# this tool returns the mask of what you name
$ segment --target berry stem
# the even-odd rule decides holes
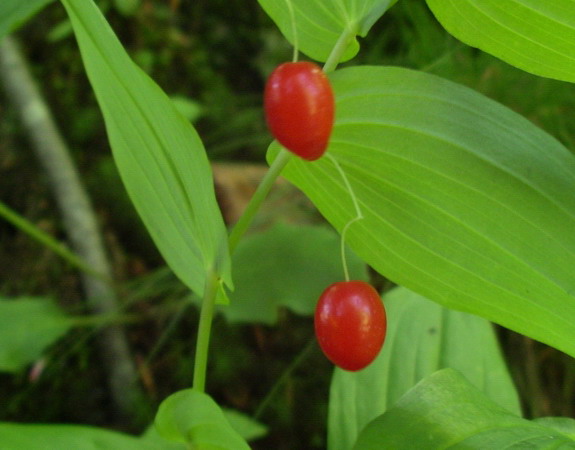
[[[347,223],[342,231],[341,238],[341,244],[340,242],[341,250],[340,248],[345,281],[350,281],[349,271],[347,262],[345,244],[345,236],[349,227],[355,222],[361,220],[363,217],[355,217]]]
[[[194,389],[202,392],[205,390],[209,343],[212,323],[219,280],[215,271],[210,271],[206,279],[206,285],[200,315],[196,348],[193,385]],[[253,221],[257,212],[283,169],[291,159],[292,154],[282,147],[251,199],[242,215],[231,231],[228,240],[230,254],[233,254],[239,242]],[[342,55],[351,40],[357,34],[355,28],[342,33],[324,66],[323,70],[327,72],[334,70]],[[344,227],[342,234],[342,259],[347,280],[349,278],[344,249],[344,239],[347,229],[353,222],[362,218],[360,209],[352,189],[344,173],[335,159],[330,156],[331,160],[335,164],[343,179],[352,197],[358,215]],[[295,14],[291,0],[286,0],[292,21],[292,31],[294,39],[294,61],[297,60],[298,51],[297,28],[295,22]]]
[[[205,392],[208,355],[211,328],[215,306],[216,295],[219,284],[218,277],[214,271],[210,271],[207,276],[203,299],[201,308],[196,347],[193,381],[193,388],[201,392]]]
[[[253,220],[259,208],[283,169],[291,158],[292,154],[286,150],[282,148],[270,167],[251,199],[244,212],[231,231],[229,238],[229,248],[230,254],[233,254],[242,236],[246,232]]]
[[[298,39],[296,23],[295,16],[294,8],[293,7],[292,0],[285,0],[288,8],[292,28],[293,50],[293,56],[292,61],[295,62],[298,60],[299,43]]]
[[[350,226],[354,223],[364,218],[356,196],[350,183],[345,173],[337,161],[332,155],[328,153],[327,156],[334,165],[342,178],[352,200],[356,212],[356,216],[346,223],[341,233],[341,239],[340,246],[341,256],[345,280],[350,281],[349,271],[346,257],[345,246],[345,237]]]

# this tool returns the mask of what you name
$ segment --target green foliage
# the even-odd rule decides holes
[[[166,439],[178,442],[187,443],[191,448],[212,449],[249,449],[248,445],[230,425],[219,406],[208,395],[193,389],[188,389],[173,394],[161,403],[155,421],[155,425],[160,435]]]
[[[332,383],[329,423],[330,448],[350,448],[359,434],[356,448],[431,448],[574,447],[575,420],[550,417],[531,422],[520,419],[517,397],[499,353],[491,327],[484,319],[447,309],[423,299],[419,294],[448,307],[480,315],[575,355],[575,282],[572,271],[575,252],[575,161],[562,145],[516,114],[470,90],[433,76],[398,68],[358,67],[336,71],[332,78],[338,101],[337,122],[329,151],[348,176],[366,218],[353,224],[345,238],[356,253],[383,275],[419,293],[400,288],[385,296],[389,319],[388,338],[381,355],[371,367],[359,373],[336,371]],[[230,284],[230,267],[225,230],[214,197],[210,169],[202,143],[187,122],[199,117],[220,121],[220,130],[210,136],[212,155],[230,148],[252,147],[261,113],[248,93],[238,102],[223,73],[229,61],[217,39],[231,29],[203,19],[207,2],[193,2],[193,20],[211,29],[209,36],[192,27],[190,42],[200,36],[203,43],[190,45],[189,66],[210,90],[199,94],[202,109],[185,94],[172,102],[130,61],[91,1],[62,0],[70,14],[86,67],[103,110],[117,165],[140,215],[170,267],[197,295],[202,293],[206,276],[216,271]],[[242,241],[232,259],[236,290],[230,293],[231,305],[221,309],[230,321],[275,323],[278,305],[309,315],[321,289],[342,277],[337,236],[328,229],[281,225]],[[534,74],[573,81],[573,6],[566,0],[547,2],[517,0],[504,7],[493,0],[427,1],[439,20],[456,37]],[[0,425],[0,445],[32,449],[48,441],[52,448],[248,448],[243,440],[260,436],[267,430],[245,416],[222,410],[207,395],[191,390],[176,393],[162,404],[156,422],[163,435],[180,443],[165,443],[153,432],[140,439],[83,427]],[[531,104],[541,115],[545,108],[531,90],[535,78],[512,78],[516,72],[447,38],[422,4],[405,0],[399,6],[404,21],[375,46],[370,57],[377,65],[383,58],[437,72],[474,85],[478,91],[491,82],[519,109]],[[297,43],[304,54],[324,62],[338,45],[346,48],[338,62],[352,58],[359,50],[358,41],[395,2],[391,0],[259,0],[286,38]],[[0,369],[4,347],[21,352],[3,360],[12,372],[37,358],[71,324],[55,310],[25,312],[14,327],[12,311],[3,314],[0,301]],[[356,215],[348,192],[329,158],[310,163],[294,160],[286,170],[287,177],[304,190],[330,222],[340,231]],[[0,30],[13,27],[42,3],[5,1],[0,8]],[[156,72],[179,63],[172,50],[139,49],[139,54]],[[129,15],[138,8],[139,0],[114,0],[117,10]],[[353,278],[367,279],[363,262],[349,254]],[[231,374],[240,364],[222,358],[213,365]],[[161,46],[164,38],[186,41],[172,29],[155,37]],[[39,336],[31,332],[39,319],[52,330]],[[159,7],[167,16],[180,7],[178,1]],[[457,368],[469,382],[450,370],[419,380],[444,367]],[[564,115],[549,114],[549,122],[560,128]],[[552,88],[560,113],[564,93]],[[229,352],[251,361],[249,350]],[[403,59],[392,60],[400,46],[406,47]],[[245,67],[253,60],[237,52]],[[1,14],[16,4],[17,14]],[[265,347],[265,334],[260,332],[258,345]],[[564,125],[562,137],[569,141],[569,129]],[[294,400],[286,388],[286,403]]]
[[[250,417],[235,410],[231,409],[223,409],[224,416],[230,424],[233,429],[244,439],[248,441],[254,440],[265,436],[268,432],[268,428]]]
[[[141,71],[129,58],[97,8],[91,1],[77,2],[63,0],[71,19],[89,77],[103,112],[115,160],[132,201],[164,258],[179,278],[196,293],[202,296],[206,274],[214,270],[230,284],[226,230],[215,197],[210,167],[203,145],[196,132],[160,88]]]
[[[134,14],[141,5],[141,0],[114,0],[114,5],[117,10],[123,15],[130,16]]]
[[[346,172],[366,218],[350,226],[346,239],[351,248],[365,261],[386,277],[448,307],[476,314],[555,347],[575,356],[575,280],[570,269],[575,263],[575,158],[557,141],[517,114],[469,89],[427,74],[399,68],[357,67],[338,70],[332,77],[338,112],[329,151]],[[287,165],[285,175],[306,193],[326,218],[340,231],[355,216],[354,208],[332,162],[325,157],[310,164],[295,160]]]
[[[575,419],[571,418],[563,417],[545,417],[541,418],[533,419],[533,422],[546,427],[551,428],[564,434],[568,436],[575,441]]]
[[[179,442],[168,441],[162,437],[160,435],[153,422],[146,430],[141,437],[141,441],[149,445],[159,449],[166,450],[190,450],[186,444]]]
[[[155,443],[123,434],[93,427],[69,425],[37,425],[6,423],[0,423],[0,440],[3,449],[33,449],[54,450],[70,449],[79,450],[97,450],[101,449],[120,450],[165,450],[173,448],[165,445]]]
[[[229,293],[230,304],[220,309],[229,321],[240,322],[273,324],[277,321],[278,306],[284,306],[301,315],[312,315],[319,295],[330,283],[343,280],[339,236],[327,227],[300,225],[277,224],[268,230],[247,237],[241,241],[232,259],[235,290]],[[352,253],[348,252],[349,268],[353,279],[367,280],[366,265]]]
[[[369,424],[361,434],[354,448],[364,450],[386,448],[400,449],[419,448],[544,448],[575,448],[575,442],[566,435],[547,427],[515,416],[491,400],[453,369],[443,369],[422,381],[384,414]]]
[[[331,450],[351,448],[361,430],[371,421],[391,407],[418,382],[440,369],[451,368],[458,370],[490,399],[514,414],[521,415],[518,397],[500,352],[491,324],[479,317],[444,308],[404,288],[397,288],[385,295],[383,299],[388,317],[388,327],[386,340],[380,354],[373,364],[360,372],[348,372],[336,369],[331,385],[328,426],[328,443]]]
[[[358,1],[348,0],[341,1],[331,0],[259,0],[260,4],[291,43],[295,44],[293,29],[295,25],[298,49],[311,58],[325,62],[344,31],[350,32],[349,42],[345,42],[346,49],[341,60],[345,61],[355,56],[359,50],[359,43],[355,40],[356,35],[365,36],[375,21],[390,7],[398,0],[362,0]],[[290,12],[293,7],[293,18]]]
[[[424,379],[384,414],[369,424],[361,434],[354,448],[358,450],[389,448],[399,449],[416,448],[436,449],[443,448],[575,448],[575,442],[566,435],[547,427],[515,416],[491,400],[453,369],[444,369]]]
[[[194,122],[201,116],[202,112],[201,107],[198,102],[182,96],[174,96],[170,98],[178,111],[190,122]]]
[[[3,0],[0,3],[0,40],[5,36],[16,29],[37,12],[54,0],[28,0],[24,1],[20,0]]]
[[[427,0],[428,5],[444,27],[457,38],[469,45],[479,48],[498,57],[511,64],[533,74],[571,82],[575,82],[575,13],[571,0],[536,1],[530,0],[517,0],[503,4],[497,0]]]
[[[16,372],[20,371],[40,357],[44,350],[67,333],[73,324],[72,320],[58,307],[51,300],[38,298],[24,298],[12,299],[0,298],[0,371],[11,372]]]

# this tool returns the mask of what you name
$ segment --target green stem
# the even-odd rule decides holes
[[[289,161],[292,155],[286,150],[282,148],[280,152],[270,167],[251,199],[246,209],[232,230],[229,237],[229,248],[230,254],[233,254],[242,236],[246,232],[253,220],[259,208],[283,169]]]
[[[207,277],[200,315],[196,348],[193,385],[194,389],[202,392],[205,390],[208,354],[211,328],[214,313],[216,296],[219,285],[219,280],[215,272],[211,271]],[[250,201],[244,212],[232,230],[229,237],[229,249],[232,254],[244,233],[247,231],[263,201],[271,189],[274,183],[285,166],[289,161],[292,155],[286,150],[282,148],[267,172]]]
[[[295,18],[295,14],[292,3],[292,0],[285,0],[289,13],[292,28],[293,50],[293,56],[292,61],[295,62],[298,60],[299,43],[298,40],[297,30]]]
[[[282,148],[280,152],[272,164],[249,203],[241,217],[232,230],[229,237],[229,246],[230,254],[232,254],[244,233],[247,231],[263,201],[271,189],[275,181],[292,156],[290,152]],[[334,70],[342,56],[349,43],[357,33],[356,27],[352,29],[345,30],[339,38],[323,68],[325,73]]]
[[[311,339],[309,343],[304,348],[297,356],[287,368],[268,393],[255,412],[253,416],[254,420],[258,420],[269,405],[282,386],[286,383],[293,372],[296,369],[309,357],[311,353],[316,347],[316,339]]]
[[[200,315],[197,338],[194,371],[193,388],[201,392],[205,390],[207,366],[208,355],[211,327],[214,313],[216,296],[219,285],[219,281],[217,275],[211,270],[206,277],[206,282]]]
[[[334,71],[348,46],[357,34],[357,26],[349,29],[344,30],[338,39],[329,56],[323,67],[323,71],[327,73]]]
[[[336,168],[345,184],[353,203],[357,215],[345,225],[341,233],[341,240],[340,245],[341,257],[345,280],[350,281],[349,273],[346,256],[345,242],[345,238],[348,230],[351,225],[356,222],[363,219],[363,215],[357,198],[349,181],[345,173],[335,158],[329,153],[327,156],[332,162]]]
[[[12,210],[6,205],[0,201],[0,216],[20,230],[27,234],[32,238],[51,250],[70,264],[86,273],[95,277],[109,284],[112,284],[112,280],[88,266],[76,255],[59,242],[24,218]]]
[[[96,328],[103,327],[113,324],[120,323],[118,324],[136,323],[142,320],[135,315],[122,314],[116,313],[102,313],[104,314],[85,316],[75,316],[68,318],[73,327],[92,327]]]
[[[213,271],[208,274],[201,310],[196,349],[193,388],[202,392],[205,390],[206,374],[210,334],[215,305],[215,301],[219,280]],[[291,158],[291,153],[282,148],[261,182],[242,215],[231,231],[229,237],[229,252],[233,254],[239,242],[253,221],[258,210],[280,174]],[[328,72],[334,70],[342,55],[351,40],[357,34],[355,29],[342,33],[324,66],[324,71]]]

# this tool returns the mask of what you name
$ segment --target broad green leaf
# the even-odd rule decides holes
[[[39,449],[46,450],[61,450],[65,449],[84,450],[164,450],[168,448],[160,443],[149,443],[142,439],[124,434],[88,426],[66,425],[41,425],[0,422],[0,447],[7,450]]]
[[[141,441],[149,445],[154,445],[163,450],[189,450],[188,446],[185,443],[169,441],[160,436],[153,422],[145,431],[140,437]]]
[[[295,43],[294,34],[294,22],[299,50],[311,58],[320,61],[326,61],[332,50],[344,32],[352,33],[342,60],[349,60],[357,54],[359,47],[356,36],[366,36],[371,26],[398,0],[258,0],[261,6],[277,25],[285,37],[293,44]]]
[[[339,235],[329,228],[320,226],[276,224],[268,230],[248,236],[240,243],[233,257],[234,278],[235,290],[229,293],[230,304],[219,309],[232,322],[240,322],[273,324],[277,321],[278,306],[286,306],[296,313],[304,315],[312,315],[318,298],[328,285],[344,278]],[[351,278],[366,280],[368,276],[365,264],[351,252],[346,253]]]
[[[348,228],[346,241],[363,260],[389,279],[447,307],[476,314],[550,345],[575,357],[575,276],[575,157],[557,141],[514,112],[467,88],[431,75],[399,68],[367,66],[343,69],[334,73],[332,79],[336,97],[336,122],[328,151],[345,171],[365,217]],[[340,231],[355,215],[350,195],[329,157],[311,163],[294,158],[283,173],[307,194],[327,219]]]
[[[152,80],[131,61],[98,9],[91,0],[76,1],[61,0],[69,14],[80,48],[86,69],[103,113],[116,164],[133,203],[156,244],[169,266],[184,283],[201,296],[207,271],[214,270],[229,282],[229,259],[225,226],[216,201],[210,165],[203,146],[195,130],[177,110],[171,101]]]
[[[571,0],[554,0],[550,1],[532,0],[515,0],[503,2],[499,0],[427,0],[428,5],[442,25],[454,36],[467,44],[481,49],[521,69],[534,74],[566,81],[575,82],[575,3]]]
[[[225,417],[223,412],[214,400],[206,394],[193,389],[186,389],[173,394],[162,402],[155,419],[155,426],[160,435],[166,439],[178,442],[187,443],[191,448],[206,449],[249,449],[248,445],[232,427]]]
[[[0,298],[0,371],[11,372],[18,372],[40,357],[45,349],[67,333],[74,323],[67,315],[50,300],[38,298],[28,298],[10,299]]]
[[[362,432],[354,448],[358,450],[381,449],[443,449],[450,448],[473,449],[535,448],[542,449],[575,448],[575,442],[565,435],[550,428],[525,420],[510,413],[492,401],[456,371],[451,369],[443,369],[422,381],[397,402],[395,406],[369,424]]]
[[[575,441],[575,419],[566,417],[545,417],[541,418],[533,419],[533,422],[546,427],[554,429],[568,436]]]
[[[0,40],[5,36],[16,29],[32,16],[48,4],[54,0],[2,0],[0,3]]]
[[[444,308],[404,288],[397,288],[383,297],[388,317],[388,331],[382,352],[370,366],[360,372],[347,372],[336,368],[331,386],[328,425],[328,448],[346,450],[351,448],[361,430],[372,420],[383,413],[422,379],[443,368],[455,368],[488,397],[512,413],[521,414],[519,400],[500,352],[496,338],[490,323],[479,317]]]
[[[223,408],[224,415],[234,430],[244,439],[248,441],[255,440],[264,436],[268,433],[268,428],[264,425],[248,416],[236,410]]]

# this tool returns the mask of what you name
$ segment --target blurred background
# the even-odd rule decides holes
[[[150,423],[161,400],[174,391],[190,386],[193,375],[193,358],[198,310],[188,293],[165,266],[128,200],[112,160],[101,115],[85,73],[71,28],[61,4],[54,1],[16,32],[33,74],[70,149],[74,161],[91,198],[112,265],[124,314],[118,320],[126,326],[128,341],[144,391],[138,415],[120,426],[114,418],[92,326],[77,326],[43,351],[43,356],[24,370],[0,374],[0,421],[56,423],[81,423],[140,432]],[[265,153],[271,138],[265,127],[262,110],[262,92],[265,79],[277,64],[291,59],[292,50],[255,0],[98,0],[98,4],[130,55],[167,93],[196,128],[214,165],[217,196],[229,226],[234,222],[265,171]],[[254,448],[325,448],[327,405],[332,368],[314,343],[311,309],[291,300],[275,301],[269,314],[262,316],[255,305],[244,317],[220,314],[215,319],[207,390],[221,404],[252,416],[268,427],[266,434],[253,442]],[[438,24],[422,0],[401,0],[374,26],[367,38],[361,40],[361,52],[346,65],[394,65],[425,71],[465,85],[513,109],[573,149],[575,93],[571,84],[534,77],[453,39]],[[9,298],[28,296],[52,298],[67,314],[87,314],[78,270],[14,225],[0,219],[0,297]],[[65,243],[66,234],[47,179],[32,150],[28,136],[4,91],[0,88],[0,200],[53,238]],[[561,415],[575,416],[575,361],[559,352],[506,330],[498,329],[503,350],[521,396],[526,417]],[[279,183],[257,226],[264,231],[275,223],[318,225],[323,222],[310,203],[285,183]],[[393,285],[372,273],[374,283],[384,291]],[[246,251],[245,264],[258,256]],[[337,246],[337,236],[326,240]]]

